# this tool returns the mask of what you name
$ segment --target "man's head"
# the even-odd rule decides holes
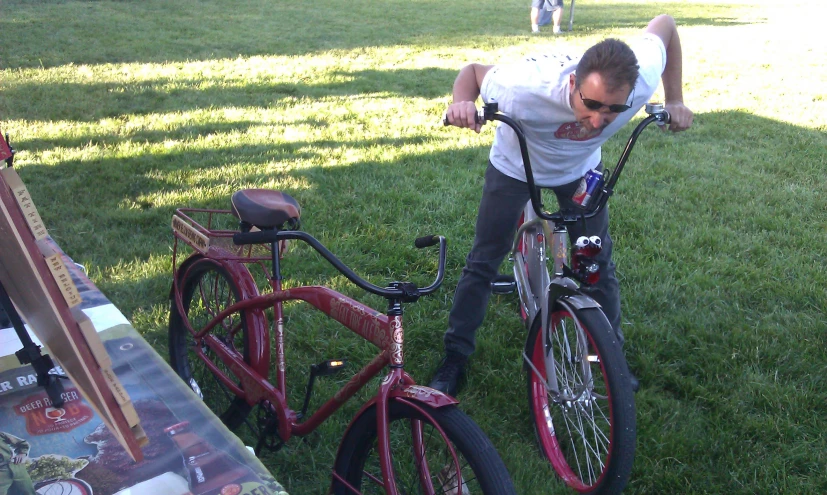
[[[570,76],[570,99],[577,121],[590,130],[607,127],[629,103],[628,100],[634,88],[638,75],[639,67],[634,53],[628,45],[618,39],[607,39],[588,49],[580,59],[575,73]]]

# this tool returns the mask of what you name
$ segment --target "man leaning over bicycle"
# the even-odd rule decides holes
[[[460,71],[453,85],[453,103],[447,108],[446,117],[450,124],[480,132],[481,124],[476,118],[476,100],[480,95],[485,102],[496,101],[500,111],[519,122],[525,133],[536,185],[553,190],[561,208],[573,208],[572,197],[583,176],[591,170],[602,170],[601,145],[625,125],[652,96],[662,80],[666,107],[671,117],[668,129],[674,132],[686,130],[693,124],[693,112],[683,104],[682,83],[682,51],[675,21],[670,15],[660,15],[651,20],[640,37],[629,44],[616,39],[606,39],[591,47],[580,57],[545,55],[530,57],[512,64],[496,65],[469,64]],[[445,354],[429,386],[452,395],[456,394],[463,378],[468,357],[475,351],[475,334],[483,321],[490,294],[490,284],[510,249],[520,216],[529,197],[519,146],[514,132],[507,126],[498,126],[490,153],[476,224],[475,238],[457,287],[444,338]],[[600,282],[582,290],[600,303],[622,346],[620,295],[612,254],[608,208],[582,224],[568,228],[570,238],[597,235],[603,240],[603,249],[596,259],[600,267]],[[631,374],[633,390],[638,391],[638,380]]]

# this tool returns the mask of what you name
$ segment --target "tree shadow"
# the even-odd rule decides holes
[[[822,320],[824,268],[811,260],[825,258],[821,229],[827,209],[827,186],[820,180],[827,157],[827,137],[821,132],[738,111],[698,114],[692,130],[675,136],[649,129],[639,140],[612,199],[612,224],[627,319],[632,323],[627,334],[633,363],[644,372],[643,401],[676,395],[674,383],[688,384],[673,402],[681,404],[702,391],[706,401],[732,404],[732,378],[763,373],[809,395],[822,376],[797,372],[786,355],[813,357],[812,322]],[[92,271],[104,275],[99,287],[130,318],[137,313],[163,313],[168,307],[172,238],[168,221],[176,206],[227,208],[233,189],[271,185],[276,173],[302,206],[304,229],[318,238],[361,275],[378,284],[397,279],[427,281],[434,267],[426,262],[433,253],[416,253],[409,243],[420,234],[443,234],[449,238],[449,273],[438,295],[405,307],[413,330],[405,334],[411,375],[423,378],[445,325],[445,313],[470,243],[487,154],[487,145],[452,150],[405,154],[391,161],[367,158],[343,166],[290,167],[290,163],[324,158],[330,148],[397,147],[438,139],[452,140],[455,129],[439,136],[414,134],[391,140],[296,141],[284,149],[274,145],[180,152],[93,162],[74,161],[51,167],[30,164],[20,170],[49,228],[61,234],[60,245],[77,261],[93,260]],[[665,453],[662,446],[651,444],[651,456],[676,455],[686,464],[687,481],[720,493],[732,480],[732,468],[709,469],[709,459],[691,452]],[[480,337],[482,343],[496,333],[520,340],[514,299],[494,298]],[[665,445],[681,445],[680,433],[664,426],[673,416],[648,414],[639,418],[640,439],[673,439]],[[487,414],[503,418],[525,392],[517,387],[499,391]],[[56,187],[74,187],[86,207],[48,203],[47,199]],[[124,206],[145,196],[186,196],[188,205],[152,204],[143,209]],[[734,420],[718,427],[721,436],[736,437],[744,433],[737,421],[755,413],[749,407],[733,410]],[[512,372],[519,359],[519,343],[511,360],[503,360],[499,369],[482,351],[476,358],[497,375]],[[312,262],[298,249],[285,257],[285,275],[292,277]],[[728,374],[722,378],[696,365],[709,351],[709,359],[726,358]],[[736,451],[732,460],[739,477],[755,469],[762,460]],[[612,164],[632,128],[627,127],[604,148],[604,161]],[[775,407],[763,413],[784,425],[801,419]],[[755,359],[730,359],[732,351],[759,348],[768,354]],[[719,418],[704,408],[686,408],[705,425]],[[149,265],[134,278],[117,273],[124,264]],[[129,227],[131,239],[111,239],[108,226]],[[250,166],[216,174],[227,162],[227,155]],[[138,328],[144,334],[163,342],[163,328]],[[285,324],[291,336],[301,336],[302,326],[291,320]],[[801,427],[808,428],[825,417],[823,411]],[[657,333],[646,334],[648,320],[656,320]],[[333,270],[314,263],[320,273],[335,275]],[[784,448],[811,449],[788,441]],[[697,322],[689,330],[674,321]],[[284,162],[284,168],[268,167],[272,162]],[[705,282],[710,292],[695,290]],[[801,415],[811,415],[814,409],[803,408]]]
[[[2,117],[9,119],[54,121],[63,120],[91,122],[128,115],[162,114],[220,107],[266,107],[278,104],[281,99],[319,98],[358,95],[386,97],[436,98],[443,95],[446,88],[450,87],[456,75],[456,71],[431,67],[419,69],[366,70],[354,71],[335,71],[330,74],[336,81],[311,84],[296,82],[259,81],[236,85],[228,85],[225,80],[215,80],[207,78],[187,79],[159,78],[122,83],[85,83],[65,82],[41,83],[37,82],[16,84],[4,89],[2,98],[12,103]],[[43,102],[61,102],[55,106]]]
[[[270,184],[295,184],[286,188],[305,207],[305,225],[343,247],[342,238],[356,243],[358,251],[385,250],[372,235],[385,240],[388,249],[393,249],[392,239],[411,238],[432,231],[461,237],[454,240],[454,259],[459,261],[470,246],[474,217],[487,154],[487,147],[406,155],[393,162],[366,160],[340,166],[295,167],[290,164],[327,160],[334,150],[396,148],[434,141],[432,136],[414,135],[402,138],[305,141],[198,149],[186,149],[86,161],[70,160],[55,166],[28,165],[20,171],[35,199],[56,196],[59,188],[72,188],[84,202],[74,205],[54,205],[42,200],[36,201],[47,225],[55,225],[56,237],[69,254],[89,252],[107,271],[124,259],[142,260],[168,256],[168,222],[176,206],[229,208],[229,194],[244,187],[266,187]],[[676,221],[731,221],[733,229],[763,229],[778,224],[778,219],[754,214],[755,203],[775,204],[774,214],[816,222],[825,200],[790,198],[791,182],[810,182],[821,173],[812,167],[827,160],[827,138],[818,132],[737,111],[698,115],[693,130],[675,137],[652,132],[641,139],[629,163],[656,164],[669,160],[663,166],[631,165],[619,184],[615,212],[629,204],[623,190],[632,198],[647,195],[666,202],[666,216]],[[134,240],[109,253],[106,231],[111,227],[128,228],[136,234]],[[621,225],[633,226],[638,221],[652,222],[648,209],[631,204],[624,213],[614,213]],[[624,137],[622,132],[604,147],[604,161],[618,156]],[[685,161],[694,156],[711,156],[717,165],[713,171]],[[744,180],[763,184],[760,193],[741,187]],[[172,204],[168,197],[197,198],[184,204]],[[162,140],[164,135],[135,135],[136,139]],[[756,141],[750,137],[756,134],[775,136],[774,140]],[[683,212],[692,209],[698,214],[685,220]],[[232,132],[239,127],[229,125],[218,132]],[[125,139],[119,136],[107,136],[102,141]],[[697,200],[707,197],[702,207],[694,206]],[[457,162],[470,164],[458,171]],[[767,160],[767,156],[778,157],[778,162]],[[668,174],[681,174],[679,181]],[[70,217],[74,223],[61,222]]]
[[[11,14],[0,19],[0,28],[6,37],[17,41],[0,60],[3,68],[55,67],[70,64],[139,63],[167,63],[277,55],[296,56],[336,50],[428,44],[437,47],[477,46],[487,38],[524,36],[529,7],[507,2],[488,2],[479,15],[468,16],[469,10],[480,9],[480,4],[471,1],[441,2],[438,12],[428,12],[421,2],[357,0],[349,2],[346,8],[334,0],[277,2],[241,2],[230,8],[223,2],[184,0],[177,2],[92,2],[71,0],[38,3],[14,1],[9,4]],[[674,2],[649,3],[577,4],[575,16],[576,34],[611,28],[643,27],[655,15],[666,12],[676,17],[682,26],[726,26],[745,23],[740,16],[746,6],[705,4],[702,17],[698,15],[698,5]],[[39,40],[51,40],[47,47]],[[191,15],[195,8],[200,16]]]

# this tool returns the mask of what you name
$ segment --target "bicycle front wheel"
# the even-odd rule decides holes
[[[611,325],[599,309],[571,310],[560,308],[552,313],[548,331],[548,339],[544,339],[540,317],[536,318],[529,334],[527,355],[531,365],[527,371],[529,404],[540,449],[566,484],[581,493],[620,493],[628,482],[634,458],[636,435],[635,406],[624,357],[616,342]],[[554,373],[546,369],[547,363],[553,363]],[[546,380],[551,377],[555,378],[547,389]]]
[[[433,408],[424,404],[393,399],[389,405],[391,454],[398,493],[403,494],[436,494],[467,495],[471,494],[506,495],[515,493],[512,482],[504,464],[490,441],[477,424],[455,406]],[[368,494],[385,494],[377,444],[377,423],[375,404],[357,419],[343,438],[334,468],[335,474],[346,481],[347,485],[334,477],[333,494],[340,495],[357,493]],[[456,453],[458,463],[454,462],[452,452]]]
[[[234,394],[212,372],[196,351],[198,345],[184,323],[185,318],[196,331],[203,328],[217,315],[226,308],[240,300],[241,292],[235,280],[221,264],[205,257],[193,263],[179,283],[185,315],[180,314],[174,300],[171,305],[169,328],[169,342],[170,364],[181,378],[230,429],[240,426],[252,410],[245,399]],[[249,320],[252,316],[249,312],[241,311],[226,318],[213,329],[212,333],[232,350],[243,356],[245,363],[250,363],[250,347],[248,335],[249,328],[254,326]],[[205,344],[200,344],[200,351],[228,377],[233,377],[232,373]]]

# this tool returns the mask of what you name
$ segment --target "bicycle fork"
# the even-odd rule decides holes
[[[422,420],[411,420],[411,440],[417,470],[421,487],[429,493],[433,489],[431,485],[434,475],[441,481],[448,472],[447,481],[443,482],[441,493],[466,493],[463,489],[464,482],[461,476],[461,465],[456,452],[450,443],[447,434],[420,404],[418,400],[399,391],[412,386],[417,387],[412,379],[399,367],[391,367],[390,371],[382,381],[375,402],[377,410],[377,447],[383,479],[381,483],[387,495],[400,495],[394,470],[393,453],[390,429],[391,420],[390,413],[390,404],[392,400],[400,400],[419,412],[425,418],[430,418],[430,423],[445,440],[449,447],[449,459],[437,459],[436,461],[446,463],[438,474],[431,473],[432,464],[435,460],[428,457]]]
[[[542,319],[543,351],[546,381],[525,353],[524,358],[535,374],[544,384],[555,403],[566,404],[579,401],[585,396],[589,396],[593,386],[593,381],[590,363],[595,357],[580,351],[588,349],[588,340],[574,309],[566,299],[559,299],[550,302],[551,297],[546,297],[548,303],[544,309]],[[579,367],[582,383],[571,383],[567,378],[565,387],[562,391],[559,386],[558,371],[564,372],[569,367]],[[573,327],[562,322],[558,325],[553,327],[551,314],[546,311],[548,306],[563,309],[572,315]],[[555,355],[552,339],[556,339],[560,344],[560,356]],[[570,338],[572,331],[575,337],[573,342]]]
[[[565,275],[568,259],[568,233],[565,226],[554,226],[553,231],[548,222],[537,217],[529,203],[524,212],[524,222],[518,230],[512,252],[515,282],[518,291],[527,329],[531,328],[535,318],[540,318],[543,341],[545,376],[538,370],[524,350],[523,356],[526,363],[543,383],[555,402],[566,403],[580,400],[586,392],[591,390],[593,382],[589,362],[585,362],[579,350],[588,348],[587,338],[576,314],[577,309],[599,306],[596,302],[580,293],[577,284]],[[567,364],[581,368],[582,383],[575,389],[573,384],[560,391],[557,369]],[[565,309],[572,317],[574,328],[563,324],[553,329],[552,314],[555,309]],[[557,339],[561,344],[561,356],[555,356],[551,339]],[[549,276],[547,251],[553,258],[554,280]],[[574,332],[576,349],[571,348],[570,332]],[[586,356],[586,361],[590,360],[592,356]],[[546,246],[549,239],[552,245]]]

